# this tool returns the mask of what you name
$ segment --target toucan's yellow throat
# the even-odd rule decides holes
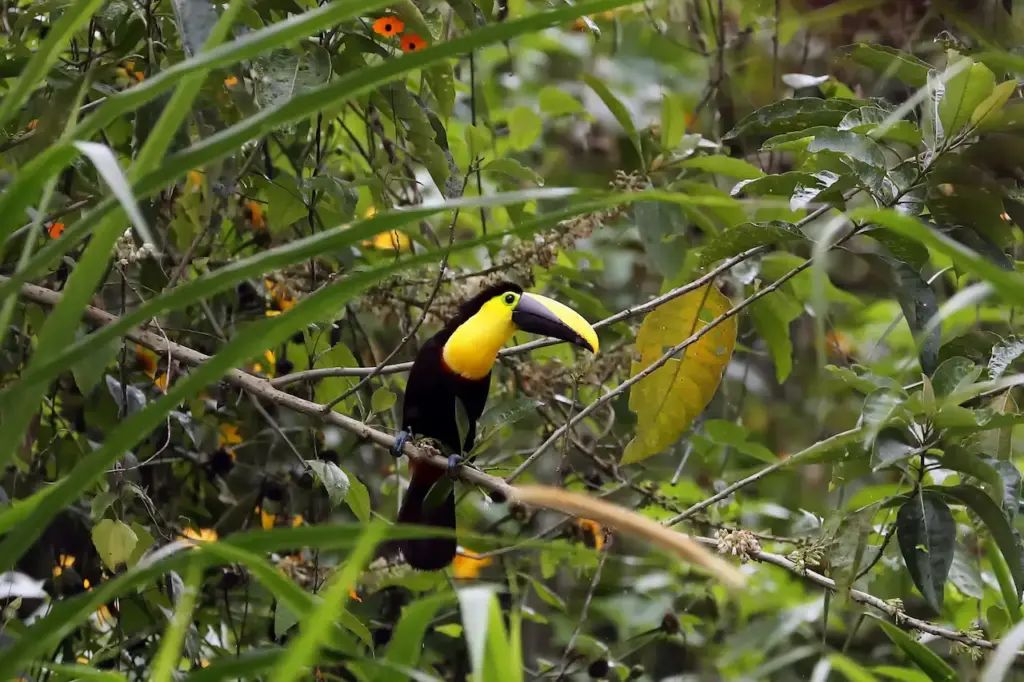
[[[453,331],[443,348],[443,361],[454,372],[467,379],[483,379],[491,370],[499,351],[517,330],[555,338],[572,343],[596,353],[599,347],[597,334],[588,322],[574,310],[552,299],[538,295],[510,290],[494,296],[483,302],[478,311],[472,314]]]

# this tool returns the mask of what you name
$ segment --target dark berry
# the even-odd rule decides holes
[[[387,644],[391,640],[392,634],[392,629],[385,627],[377,628],[373,633],[373,642],[375,648],[381,647]]]
[[[288,375],[294,368],[294,363],[286,359],[282,358],[282,359],[277,360],[275,367],[275,374],[278,376]]]
[[[210,469],[216,475],[223,476],[230,472],[234,466],[235,462],[235,458],[228,452],[224,449],[220,447],[210,458]]]
[[[661,624],[661,630],[667,634],[672,635],[677,634],[680,630],[680,622],[677,616],[671,612],[667,612],[663,617]]]
[[[608,675],[609,669],[609,662],[605,659],[597,659],[592,662],[588,668],[588,675],[593,679],[603,679]]]

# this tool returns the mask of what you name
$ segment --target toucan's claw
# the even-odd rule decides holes
[[[446,472],[448,477],[452,479],[458,478],[459,471],[464,461],[463,457],[459,455],[451,455],[448,459],[448,463]]]
[[[396,436],[395,441],[390,451],[393,456],[397,458],[402,456],[404,446],[410,439],[410,435],[408,431],[402,430]]]

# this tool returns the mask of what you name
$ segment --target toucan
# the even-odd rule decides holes
[[[487,288],[461,305],[455,317],[423,344],[415,359],[406,385],[402,415],[402,427],[391,453],[398,457],[410,436],[437,441],[450,453],[448,475],[454,478],[462,461],[461,454],[471,452],[476,436],[476,424],[484,409],[490,385],[491,372],[499,351],[517,330],[557,338],[596,353],[598,349],[597,333],[580,314],[555,300],[527,292],[514,283],[504,282]],[[454,530],[456,526],[455,493],[450,482],[443,480],[444,470],[424,463],[410,461],[411,480],[397,519],[398,523],[425,525]],[[452,562],[456,553],[456,540],[454,536],[444,538],[419,538],[398,541],[398,546],[406,562],[417,570],[441,570]],[[448,485],[444,496],[428,494],[437,482]]]

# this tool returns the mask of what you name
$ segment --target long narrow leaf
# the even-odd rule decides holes
[[[68,346],[39,365],[26,370],[18,382],[0,392],[0,408],[21,401],[30,388],[45,385],[67,367],[87,357],[123,334],[157,316],[186,306],[230,288],[240,281],[297,263],[321,253],[337,250],[378,233],[386,232],[437,213],[457,207],[469,208],[517,203],[534,194],[508,193],[482,198],[469,198],[432,207],[405,210],[376,216],[353,224],[351,228],[338,227],[282,246],[237,262],[191,281],[148,301],[119,319],[117,323],[107,326]],[[621,194],[577,205],[558,213],[539,217],[510,232],[459,244],[457,251],[492,242],[507,235],[526,236],[565,219],[615,203],[631,200],[631,195]],[[13,280],[0,280],[0,290],[4,290]]]
[[[323,601],[316,610],[301,621],[299,634],[290,645],[275,667],[270,679],[280,682],[294,682],[302,677],[307,667],[313,664],[317,654],[328,641],[336,614],[343,609],[349,593],[362,569],[370,559],[373,551],[382,537],[384,522],[375,519],[366,529],[359,543],[349,556],[345,566],[333,576],[322,596]]]
[[[88,23],[93,13],[103,4],[103,0],[87,0],[70,4],[62,13],[60,18],[51,28],[47,36],[13,86],[0,101],[0,130],[22,106],[28,97],[49,70],[57,61],[74,34]]]
[[[202,583],[202,571],[198,562],[194,560],[189,568],[183,589],[170,622],[161,639],[160,645],[153,660],[150,679],[154,682],[171,682],[177,670],[185,637],[192,620],[192,614],[195,607],[197,593]]]

